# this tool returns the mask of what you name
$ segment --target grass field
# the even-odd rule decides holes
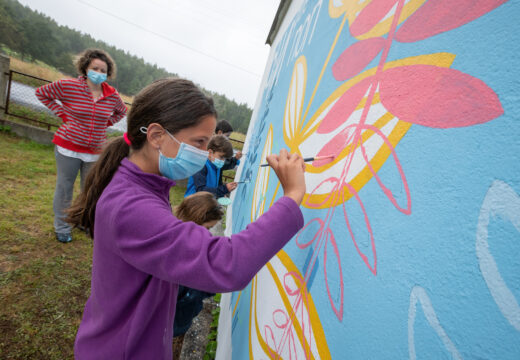
[[[10,69],[16,71],[27,74],[44,79],[51,81],[55,81],[61,79],[68,78],[72,78],[64,74],[54,68],[49,66],[44,63],[38,61],[34,63],[23,61],[13,56],[10,56]]]
[[[14,136],[1,127],[0,132],[0,300],[0,359],[72,359],[74,339],[90,289],[90,278],[92,254],[92,241],[79,231],[73,231],[74,241],[64,245],[54,239],[52,203],[56,173],[53,146],[42,145]],[[182,199],[185,189],[174,186],[171,196],[175,205]],[[79,192],[79,178],[75,191]]]
[[[246,135],[243,134],[238,132],[232,132],[230,136],[230,139],[232,143],[234,149],[238,150],[242,150],[244,145],[243,143],[245,140]],[[233,140],[238,140],[242,142],[235,141]]]
[[[34,109],[29,107],[13,103],[9,104],[9,114],[13,115],[6,115],[6,119],[16,122],[23,123],[42,128],[49,130],[55,131],[61,124],[61,119],[46,112],[34,110]],[[28,119],[36,120],[37,121],[32,121]]]

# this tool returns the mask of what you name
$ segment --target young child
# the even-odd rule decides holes
[[[73,225],[91,229],[93,236],[93,256],[91,290],[76,337],[74,351],[76,360],[91,359],[172,359],[173,324],[179,285],[190,287],[213,293],[242,290],[253,277],[303,226],[303,217],[299,206],[305,193],[304,163],[302,158],[283,149],[278,154],[268,155],[267,160],[280,181],[284,194],[261,216],[244,230],[229,237],[212,236],[206,228],[191,222],[184,222],[173,216],[168,194],[175,180],[185,179],[201,170],[208,158],[207,145],[216,128],[216,112],[212,101],[190,81],[176,78],[159,80],[144,88],[135,98],[127,120],[127,133],[109,143],[87,177],[84,188],[69,211],[68,221]]]
[[[204,168],[193,176],[189,178],[185,195],[186,196],[193,194],[200,191],[206,191],[211,193],[217,198],[223,197],[232,191],[237,188],[237,183],[234,182],[223,184],[222,179],[222,171],[225,170],[234,168],[234,165],[225,165],[225,160],[233,156],[233,149],[229,140],[224,135],[216,135],[208,142],[208,151],[209,155]]]
[[[190,287],[179,286],[179,292],[177,298],[177,303],[174,322],[173,360],[179,359],[181,352],[185,333],[189,330],[193,320],[200,312],[203,306],[203,300],[216,294],[189,288]],[[180,205],[176,207],[174,211],[175,215],[178,219],[186,222],[191,221],[208,229],[208,230],[221,220],[224,214],[223,210],[213,195],[213,194],[203,191],[191,195],[185,198]]]
[[[233,132],[233,128],[231,124],[228,121],[224,120],[219,120],[218,122],[215,130],[215,134],[220,135],[222,135],[229,139],[232,132]]]
[[[233,131],[233,127],[228,121],[224,120],[220,120],[217,124],[215,132],[216,135],[222,135],[229,139]],[[237,151],[235,155],[225,160],[226,169],[232,169],[240,164],[240,159],[242,156],[242,151]]]

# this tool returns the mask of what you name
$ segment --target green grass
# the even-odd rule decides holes
[[[24,74],[15,73],[12,74],[12,80],[35,88],[48,84],[48,81],[40,80],[43,77],[37,76],[41,74],[34,75],[34,76],[38,77],[38,79],[31,76],[27,76],[23,74],[33,75],[34,72],[28,69],[24,69],[24,71],[19,71]],[[11,70],[18,71],[14,69],[13,70],[13,66],[11,66]],[[47,77],[43,78],[43,79],[47,80],[48,78]],[[44,74],[44,76],[49,76],[46,74]]]
[[[0,45],[0,51],[6,53],[10,58],[10,69],[18,72],[30,75],[50,81],[54,81],[68,77],[62,73],[54,67],[48,65],[38,60],[32,61],[26,61],[22,60],[22,55],[2,45]],[[46,84],[40,80],[17,74],[14,74],[14,80],[28,85],[37,87]]]
[[[238,150],[242,150],[243,148],[243,143],[245,140],[246,135],[243,134],[238,132],[232,132],[230,136],[230,140],[232,143],[234,149]],[[238,140],[242,142],[235,141],[233,140]]]
[[[82,233],[74,232],[75,241],[69,244],[61,244],[54,240],[52,206],[55,177],[55,166],[52,146],[40,145],[2,132],[0,136],[0,196],[3,200],[0,204],[0,291],[0,327],[3,333],[0,342],[0,359],[60,359],[72,357],[72,346],[84,303],[88,295],[91,258],[91,241]]]
[[[10,103],[8,109],[10,115],[7,115],[6,118],[11,121],[24,124],[28,124],[32,126],[48,129],[49,131],[49,125],[51,125],[50,130],[54,131],[62,124],[62,120],[58,117],[42,111],[38,111],[26,106]],[[110,129],[110,131],[107,131],[107,137],[110,138],[121,136],[124,135],[122,131]],[[40,121],[43,123],[39,123],[25,119],[23,117]]]
[[[112,130],[114,131],[107,131],[107,138],[111,139],[112,138],[123,136],[124,133],[120,131],[116,130]]]
[[[212,310],[212,321],[208,337],[208,341],[203,359],[204,360],[211,360],[215,359],[216,354],[217,342],[217,335],[218,323],[220,311],[220,307],[218,306]],[[220,304],[221,294],[219,293],[214,296],[214,299],[217,304]]]
[[[74,339],[90,289],[90,281],[92,254],[92,242],[83,232],[73,230],[74,241],[65,245],[58,242],[54,238],[52,204],[56,173],[53,146],[39,144],[18,137],[10,133],[8,127],[3,127],[0,132],[0,225],[0,339],[0,359],[72,359]],[[182,199],[185,189],[174,186],[171,196],[174,205]],[[79,190],[79,178],[76,184],[75,195]]]

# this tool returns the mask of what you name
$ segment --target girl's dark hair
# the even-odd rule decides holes
[[[224,214],[222,208],[219,204],[214,195],[208,192],[202,191],[193,194],[185,198],[181,203],[181,204],[174,208],[174,213],[177,218],[185,222],[192,221],[199,225],[203,225],[204,223],[216,220],[221,220]]]
[[[224,120],[219,120],[221,121],[218,121],[215,132],[222,131],[222,133],[228,133],[233,132],[233,129],[231,125],[228,121]]]
[[[228,159],[232,157],[233,155],[233,148],[231,143],[225,136],[221,135],[214,135],[210,140],[207,146],[208,150],[212,150],[215,152],[221,152],[223,153],[225,158]]]
[[[216,117],[217,113],[214,107],[213,100],[200,91],[192,81],[176,78],[159,79],[139,92],[135,97],[127,118],[127,136],[131,143],[130,147],[121,136],[108,143],[97,162],[88,173],[83,190],[68,210],[68,216],[67,221],[76,227],[81,226],[89,230],[93,237],[96,204],[106,186],[108,185],[123,159],[129,155],[130,148],[137,150],[141,149],[146,142],[146,135],[140,131],[141,127],[147,128],[151,123],[157,123],[174,135],[182,129],[197,126],[204,117],[212,115]]]
[[[85,76],[87,75],[87,69],[90,64],[92,60],[97,59],[101,60],[107,64],[107,78],[114,79],[116,75],[116,65],[114,61],[107,52],[100,49],[88,49],[79,55],[76,61],[76,68],[79,74]]]

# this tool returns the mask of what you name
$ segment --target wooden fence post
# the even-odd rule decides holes
[[[0,115],[3,116],[5,112],[6,100],[7,83],[9,78],[9,74],[10,58],[0,53],[0,107],[1,111]]]

